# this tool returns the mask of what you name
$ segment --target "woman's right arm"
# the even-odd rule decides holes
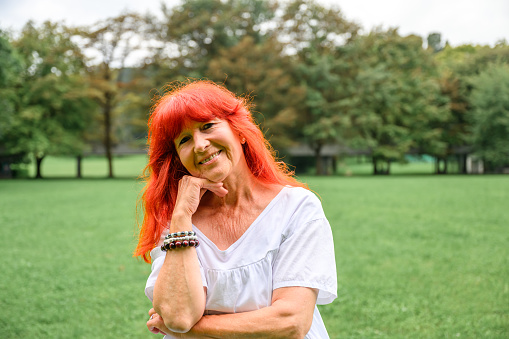
[[[167,251],[165,258],[154,287],[153,300],[153,306],[156,311],[165,321],[165,325],[174,332],[183,333],[189,331],[198,321],[204,313],[205,305],[205,295],[203,287],[197,255],[194,247],[189,247],[184,249]],[[170,230],[175,232],[183,230],[191,230],[191,222],[182,217],[173,217],[171,223],[173,225],[179,225],[178,230]]]
[[[194,246],[180,249],[167,251],[165,259],[157,278],[154,288],[153,297],[153,308],[162,317],[167,328],[174,332],[181,333],[188,332],[200,319],[204,313],[206,298],[203,286],[197,254]],[[179,190],[177,199],[170,224],[170,233],[192,230],[192,216],[195,212],[204,193],[209,190],[220,196],[226,195],[227,191],[222,187],[222,183],[213,183],[208,180],[189,176],[184,176],[179,183]]]

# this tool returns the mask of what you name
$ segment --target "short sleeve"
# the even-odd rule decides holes
[[[285,234],[283,234],[283,239],[278,253],[273,266],[273,289],[294,286],[299,286],[313,288],[318,290],[317,304],[321,305],[331,303],[337,296],[337,281],[334,246],[330,225],[325,217],[321,217],[307,222],[301,222],[294,220]]]
[[[153,293],[155,284],[160,271],[165,259],[165,252],[161,251],[161,250],[158,246],[152,250],[150,254],[152,259],[151,273],[148,278],[145,288],[145,295],[150,299],[148,300],[153,301]],[[207,285],[204,271],[200,262],[200,270],[203,286],[207,288]]]

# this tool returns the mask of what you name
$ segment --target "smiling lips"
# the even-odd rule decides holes
[[[215,153],[203,160],[198,163],[201,165],[205,164],[207,163],[218,156],[221,152],[222,151],[219,151]]]

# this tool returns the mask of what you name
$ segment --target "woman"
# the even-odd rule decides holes
[[[207,81],[196,81],[176,88],[163,97],[156,105],[149,122],[149,149],[148,180],[143,197],[145,215],[135,254],[152,263],[152,271],[144,291],[153,304],[147,325],[152,332],[167,334],[166,338],[226,338],[230,337],[277,338],[329,338],[316,305],[331,303],[336,297],[336,275],[332,233],[319,201],[305,186],[293,178],[284,163],[275,161],[271,147],[253,121],[245,100],[238,98],[223,87]]]

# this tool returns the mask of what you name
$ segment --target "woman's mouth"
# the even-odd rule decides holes
[[[221,152],[221,150],[215,153],[203,160],[198,163],[201,165],[205,164],[209,162],[218,156]]]

